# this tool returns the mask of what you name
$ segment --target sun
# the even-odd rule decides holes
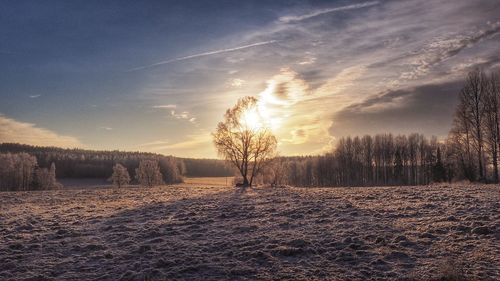
[[[275,134],[283,122],[282,118],[279,116],[278,112],[275,112],[270,104],[263,100],[259,100],[254,106],[248,107],[242,112],[239,118],[240,124],[245,128],[252,131],[265,130],[272,130]]]
[[[242,124],[247,128],[253,131],[259,130],[265,127],[264,121],[261,115],[255,106],[254,108],[250,108],[248,109],[242,114],[241,119]]]

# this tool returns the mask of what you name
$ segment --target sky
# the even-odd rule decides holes
[[[500,4],[498,0],[320,1],[278,0],[274,1],[123,1],[20,1],[0,0],[0,142],[18,142],[39,145],[101,149],[145,151],[185,157],[212,158],[217,156],[211,137],[224,112],[244,96],[256,96],[273,133],[278,137],[278,151],[283,155],[320,154],[331,150],[337,140],[344,136],[383,133],[404,134],[416,132],[445,138],[450,128],[459,92],[467,72],[477,67],[490,71],[500,70]]]

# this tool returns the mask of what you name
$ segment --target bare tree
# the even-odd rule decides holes
[[[130,181],[130,177],[127,168],[122,165],[118,163],[113,167],[113,173],[110,179],[113,183],[113,185],[118,186],[116,187],[120,188],[124,185],[128,185]]]
[[[486,142],[488,145],[488,149],[493,167],[493,179],[495,183],[499,183],[498,162],[498,155],[500,135],[500,89],[497,84],[496,78],[492,73],[491,76],[487,79],[486,83],[486,87],[485,108],[484,129],[486,137]]]
[[[469,123],[472,130],[473,142],[476,149],[478,166],[479,180],[484,180],[485,176],[484,171],[484,157],[483,153],[484,147],[484,143],[483,120],[485,111],[486,97],[486,87],[487,87],[485,74],[480,70],[478,69],[469,73],[465,84],[460,93],[461,100],[459,101],[465,104],[466,113],[464,121]]]
[[[49,169],[45,168],[37,168],[35,171],[35,184],[37,188],[42,190],[55,189],[60,187],[61,185],[57,182],[56,177],[55,169],[55,165],[56,164],[52,163]]]
[[[0,154],[0,189],[7,190],[28,190],[32,188],[34,182],[35,168],[37,165],[37,160],[35,156],[30,155],[26,153],[8,153],[6,154]]]
[[[224,120],[218,124],[216,131],[213,134],[214,143],[219,154],[236,167],[243,178],[243,186],[251,186],[255,177],[260,173],[269,159],[273,158],[276,149],[277,141],[275,137],[265,125],[263,121],[259,118],[257,99],[253,97],[245,97],[240,99],[234,107],[227,110],[224,116]]]
[[[180,162],[181,164],[179,164],[175,158],[170,156],[168,157],[164,157],[160,158],[159,162],[160,170],[163,176],[163,179],[164,183],[169,184],[178,183],[183,182],[181,168],[182,170],[182,161]]]
[[[54,162],[52,162],[49,169],[49,182],[51,187],[53,188],[57,186],[58,184],[56,178],[56,167]]]
[[[450,152],[454,153],[453,157],[457,166],[462,167],[462,175],[471,181],[489,181],[490,163],[493,167],[493,180],[498,183],[498,155],[500,135],[499,124],[499,105],[500,99],[494,75],[489,77],[478,68],[468,74],[464,86],[461,91],[453,125],[448,143],[452,145]]]
[[[267,166],[264,170],[264,182],[269,184],[273,187],[280,186],[285,184],[286,170],[286,166],[285,168],[286,163],[284,157],[275,157],[274,159],[270,160]]]
[[[136,177],[140,185],[148,187],[152,187],[156,185],[159,185],[163,183],[162,176],[159,165],[158,166],[158,161],[154,160],[141,160],[139,166],[136,170]]]
[[[460,168],[460,172],[463,177],[471,181],[475,180],[474,166],[472,146],[472,135],[470,122],[468,121],[469,117],[466,103],[463,100],[464,97],[460,94],[459,99],[459,103],[456,110],[452,128],[448,138],[448,147],[450,147],[450,156],[456,159],[454,161]]]

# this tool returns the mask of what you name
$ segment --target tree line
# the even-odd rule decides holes
[[[46,168],[39,166],[36,157],[24,152],[22,153],[0,153],[0,191],[15,191],[38,190],[44,190],[61,188],[62,186],[56,179],[56,171],[55,164],[51,163],[50,168]],[[151,187],[168,183],[175,183],[182,182],[182,178],[178,172],[178,168],[173,158],[166,158],[162,159],[141,159],[135,171],[135,179],[139,185],[146,187]],[[131,178],[127,168],[120,163],[116,163],[113,167],[111,176],[108,180],[119,188],[130,184]]]
[[[189,177],[228,177],[234,175],[234,168],[229,165],[224,161],[216,159],[204,159],[182,158],[178,158],[178,161],[183,161],[185,169],[184,172],[184,176]]]
[[[17,190],[21,191],[28,190],[44,190],[58,188],[62,186],[56,181],[56,171],[55,164],[51,163],[49,167],[45,167],[39,166],[36,157],[33,156],[26,153],[4,153],[0,155],[0,190]]]
[[[182,182],[182,177],[185,172],[185,167],[182,161],[178,161],[175,157],[149,153],[110,151],[99,151],[76,149],[65,149],[53,147],[40,147],[20,144],[4,143],[0,145],[0,190],[34,190],[53,189],[61,186],[55,178],[107,178],[118,186],[127,185],[131,182],[146,186],[162,184],[170,184]],[[119,184],[114,180],[116,164],[122,167]],[[149,173],[148,168],[155,169],[154,178],[145,181],[145,175]],[[143,166],[148,163],[154,163],[148,166]]]
[[[39,166],[44,167],[49,167],[53,162],[57,167],[56,178],[110,178],[115,164],[119,163],[125,167],[129,173],[132,180],[136,178],[136,168],[138,168],[141,160],[152,159],[157,160],[164,178],[163,179],[165,183],[174,183],[179,181],[181,176],[197,177],[218,176],[232,176],[234,173],[233,169],[222,160],[210,159],[200,159],[180,158],[158,154],[142,152],[108,151],[102,151],[79,149],[66,149],[54,147],[44,147],[13,143],[0,143],[0,153],[26,153],[35,157]]]
[[[295,157],[281,157],[271,160],[266,170],[261,177],[263,182],[278,185],[309,186],[377,186],[400,185],[418,185],[451,180],[453,174],[447,162],[445,161],[446,145],[439,142],[435,136],[429,139],[420,134],[400,135],[394,136],[390,134],[381,134],[373,136],[368,135],[361,137],[346,137],[339,140],[333,153],[317,156]]]

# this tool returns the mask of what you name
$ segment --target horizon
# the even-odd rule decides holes
[[[31,145],[102,150],[141,151],[186,158],[218,159],[211,135],[226,110],[243,96],[257,97],[272,131],[278,137],[278,149],[283,156],[318,155],[332,150],[337,140],[347,136],[373,135],[378,133],[407,134],[415,132],[444,139],[451,127],[459,92],[469,71],[479,67],[487,72],[498,72],[500,68],[500,6],[493,1],[312,1],[307,3],[283,0],[270,3],[218,1],[157,2],[113,1],[108,2],[90,1],[68,4],[63,1],[36,1],[8,2],[0,13],[0,143],[19,142]]]

